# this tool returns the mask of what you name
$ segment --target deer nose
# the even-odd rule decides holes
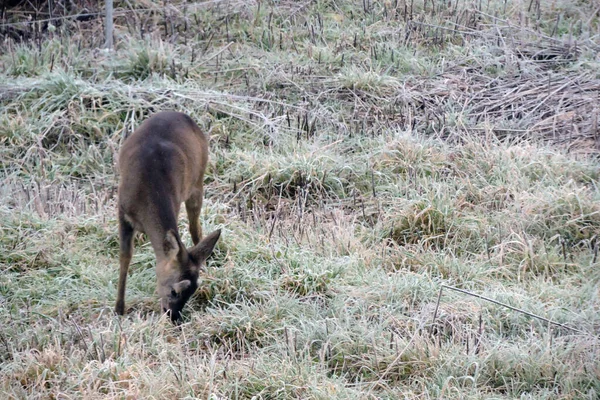
[[[165,300],[161,298],[160,301],[161,308],[163,311],[163,313],[167,311],[167,308]]]

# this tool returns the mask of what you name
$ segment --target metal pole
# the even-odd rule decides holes
[[[105,24],[105,47],[109,50],[113,48],[113,0],[105,0],[106,13]]]

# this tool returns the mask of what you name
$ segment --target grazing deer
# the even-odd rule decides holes
[[[126,281],[133,250],[134,232],[139,231],[147,234],[156,256],[157,291],[160,297],[163,312],[169,313],[173,322],[179,321],[182,308],[196,290],[200,270],[204,268],[205,261],[212,252],[222,231],[217,230],[202,240],[202,231],[199,220],[203,196],[203,179],[208,159],[208,141],[204,134],[191,118],[183,113],[169,111],[157,113],[143,123],[124,143],[119,154],[120,182],[118,190],[118,211],[120,246],[120,269],[115,312],[124,315]],[[186,250],[178,234],[177,219],[182,201],[185,205],[189,220],[189,227],[194,246]]]

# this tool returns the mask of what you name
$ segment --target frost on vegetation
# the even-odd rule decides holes
[[[77,1],[64,8],[61,2],[20,2],[4,11],[0,35],[0,391],[8,397],[197,398],[596,398],[600,392],[598,330],[598,238],[600,231],[598,141],[597,11],[593,2],[541,1],[428,2],[389,1],[281,2],[132,0],[116,6],[115,52],[102,52],[102,20],[65,18],[48,25],[22,17],[50,18],[48,4],[56,17],[85,12]],[[119,176],[116,156],[122,143],[147,116],[164,109],[184,110],[209,134],[211,150],[201,220],[205,232],[222,227],[224,235],[200,280],[200,288],[188,305],[185,324],[174,328],[162,314],[155,293],[155,261],[147,237],[138,234],[129,280],[127,317],[113,316],[118,265],[118,238],[115,206]],[[441,284],[479,294],[564,325],[554,325],[482,299],[445,290],[439,299]],[[179,228],[186,246],[192,244],[183,212]]]

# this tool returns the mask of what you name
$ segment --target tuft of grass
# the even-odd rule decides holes
[[[421,243],[428,247],[429,243],[434,245],[444,239],[448,230],[446,222],[447,218],[440,210],[429,204],[421,202],[415,204],[400,216],[397,221],[394,221],[391,229],[390,236],[396,243],[402,246],[409,244]]]
[[[400,83],[397,78],[371,70],[364,71],[354,66],[344,67],[339,73],[339,80],[342,88],[348,89],[354,91],[363,91],[377,95],[393,92],[399,89]]]

